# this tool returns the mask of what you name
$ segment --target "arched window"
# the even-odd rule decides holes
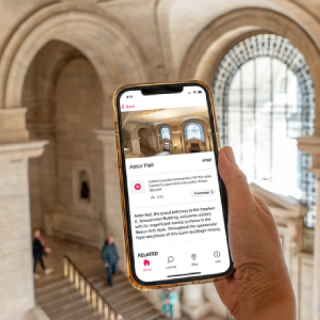
[[[198,123],[194,122],[191,122],[186,125],[184,129],[185,136],[185,140],[187,141],[190,139],[198,139],[202,141],[202,142],[206,141],[204,139],[204,130],[202,125]]]
[[[80,177],[80,199],[85,200],[90,202],[90,188],[89,179],[88,175],[86,171],[81,171],[79,175]]]
[[[275,192],[292,196],[308,206],[308,212],[305,218],[305,224],[313,227],[316,209],[315,177],[306,170],[311,164],[311,158],[308,154],[298,151],[296,138],[313,134],[314,106],[314,91],[309,69],[301,53],[286,39],[276,35],[265,34],[250,37],[242,41],[229,51],[220,63],[213,82],[213,88],[217,118],[219,124],[220,136],[223,145],[231,145],[234,149],[238,164],[247,176],[249,182],[254,181],[262,186]]]
[[[160,133],[160,140],[166,139],[171,140],[171,131],[169,127],[167,126],[162,126],[159,131]]]

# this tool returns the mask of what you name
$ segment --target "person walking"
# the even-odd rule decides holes
[[[39,229],[36,229],[33,234],[33,251],[34,265],[33,269],[34,275],[34,279],[36,279],[40,278],[40,275],[36,273],[37,264],[40,263],[41,266],[44,271],[45,275],[49,275],[53,272],[53,268],[46,268],[43,261],[43,256],[45,256],[52,251],[50,248],[45,245],[45,240],[41,237],[41,233]]]
[[[116,273],[117,269],[117,265],[119,258],[118,252],[112,236],[109,236],[107,244],[104,245],[103,252],[102,257],[103,255],[103,261],[107,270],[107,283],[109,286],[113,286],[112,280],[112,276]]]
[[[163,311],[169,319],[174,319],[174,307],[175,303],[178,299],[178,293],[171,288],[168,288],[162,295],[162,307]]]

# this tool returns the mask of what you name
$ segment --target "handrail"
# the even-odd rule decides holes
[[[105,320],[124,320],[124,318],[114,310],[102,295],[96,290],[92,284],[82,272],[81,272],[67,255],[64,255],[64,277],[69,278],[69,282],[74,284],[76,290],[79,290],[81,295],[86,297],[87,303],[91,303],[93,310],[98,310],[99,315],[104,317]]]

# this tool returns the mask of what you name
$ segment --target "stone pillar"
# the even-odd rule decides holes
[[[319,236],[320,228],[320,165],[320,136],[306,136],[298,139],[298,148],[302,151],[310,153],[312,156],[312,168],[309,170],[314,173],[317,177],[317,215],[316,224],[314,230],[314,264],[313,268],[314,272],[314,279],[313,302],[313,320],[320,320],[320,234]]]
[[[182,310],[185,313],[192,319],[200,319],[206,315],[210,312],[210,307],[211,303],[209,302],[205,302],[204,299],[203,285],[189,285],[183,287]]]
[[[181,149],[180,144],[180,134],[178,133],[172,133],[172,146],[173,150],[172,150],[173,152],[171,153],[175,154],[179,154]],[[175,149],[174,145],[178,145],[177,146]]]
[[[140,148],[140,142],[139,137],[134,137],[130,139],[132,148],[132,152],[135,154],[140,156],[141,151]]]
[[[314,230],[314,265],[313,263],[314,277],[313,307],[314,313],[314,320],[320,320],[320,234],[319,236],[320,228],[320,192],[320,169],[319,172],[317,176],[317,217],[316,224]]]
[[[205,134],[205,139],[206,151],[210,151],[211,149],[210,143],[211,141],[211,132],[209,132]]]
[[[121,202],[120,189],[118,165],[117,164],[117,158],[115,136],[114,130],[96,130],[97,138],[103,143],[103,162],[104,172],[102,173],[104,178],[105,207],[106,227],[106,236],[111,235],[113,236],[119,252],[120,259],[119,266],[124,272],[126,269],[125,246],[123,232],[123,226]]]
[[[211,314],[215,316],[219,319],[227,319],[228,314],[228,310],[227,309],[222,302],[217,292],[213,283],[207,283],[203,285],[204,291],[204,295],[206,299],[206,300],[210,302],[210,305],[207,307],[210,307],[211,313]]]
[[[30,318],[30,312],[35,306],[33,281],[32,260],[30,211],[29,196],[28,167],[28,159],[40,156],[46,143],[45,141],[25,141],[25,142],[5,144],[0,144],[0,251],[0,281],[1,285],[0,300],[1,320],[20,320]]]
[[[44,140],[49,142],[46,146],[43,154],[40,158],[32,159],[29,163],[29,171],[30,179],[29,177],[31,208],[31,220],[33,228],[37,228],[44,229],[46,234],[52,236],[55,223],[53,222],[54,218],[54,209],[57,203],[57,182],[56,159],[56,146],[54,124],[50,123],[38,123],[36,124],[29,124],[28,128],[30,135],[30,139],[35,140]]]

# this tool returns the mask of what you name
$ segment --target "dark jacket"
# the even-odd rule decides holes
[[[35,238],[33,242],[33,256],[36,257],[42,256],[44,253],[44,248],[41,243],[39,239]]]
[[[120,259],[119,258],[116,246],[113,242],[112,244],[107,244],[109,245],[104,246],[103,250],[103,254],[102,255],[104,263],[112,264],[113,263],[118,263],[116,262]]]

